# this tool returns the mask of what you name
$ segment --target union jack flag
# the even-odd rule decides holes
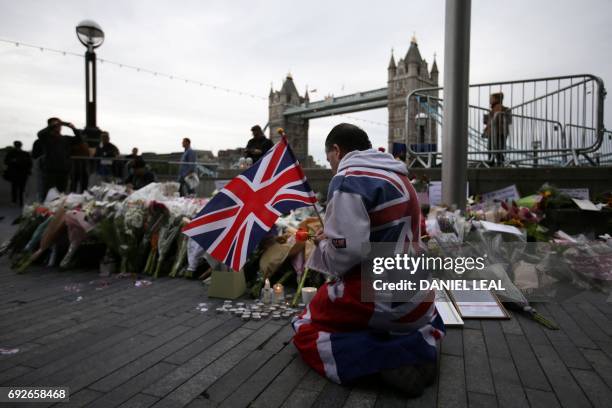
[[[288,144],[287,139],[283,136],[280,141],[252,166],[232,180],[208,202],[192,221],[183,228],[183,232],[194,240],[214,258],[237,271],[241,269],[250,253],[273,226],[279,216],[297,208],[314,204],[316,200],[314,193],[311,189],[297,160]]]

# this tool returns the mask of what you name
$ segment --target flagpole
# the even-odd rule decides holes
[[[316,214],[322,227],[324,227],[324,223],[319,211],[317,207],[316,206],[316,201],[315,203],[311,203],[312,206],[315,211]],[[283,128],[279,127],[278,129],[277,127],[277,133],[286,141],[287,145],[289,145],[288,141],[287,136]],[[300,165],[298,160],[298,165],[299,165],[303,173],[303,169],[301,167],[301,163]]]

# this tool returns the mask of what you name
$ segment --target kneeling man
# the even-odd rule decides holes
[[[294,342],[306,363],[322,375],[337,383],[348,383],[362,377],[378,374],[386,382],[412,396],[419,396],[425,387],[435,381],[438,346],[445,330],[434,304],[435,291],[416,291],[408,303],[362,302],[360,272],[364,244],[383,242],[394,244],[398,250],[407,252],[420,246],[420,210],[415,190],[409,181],[405,164],[395,160],[390,154],[374,150],[366,133],[355,125],[341,124],[333,128],[325,142],[327,158],[334,174],[329,187],[324,229],[314,239],[318,245],[306,264],[309,268],[328,274],[332,279],[321,287],[309,305],[292,323],[295,331]]]

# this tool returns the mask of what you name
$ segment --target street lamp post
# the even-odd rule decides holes
[[[98,24],[91,20],[84,20],[77,25],[76,30],[77,36],[79,40],[87,49],[85,54],[86,98],[86,119],[85,134],[88,142],[92,146],[99,142],[100,130],[97,126],[96,113],[96,95],[97,91],[96,74],[96,56],[94,49],[99,47],[104,42],[104,33]]]
[[[444,72],[444,114],[442,128],[443,159],[442,166],[442,198],[444,203],[465,212],[466,203],[468,132],[469,69],[471,11],[471,0],[446,0],[445,9],[445,49]]]

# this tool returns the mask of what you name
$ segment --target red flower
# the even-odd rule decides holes
[[[51,214],[51,213],[48,208],[41,206],[35,208],[35,213],[38,215],[45,216],[45,217]]]
[[[308,230],[302,229],[298,229],[295,234],[296,240],[299,242],[303,242],[307,241],[310,237]]]

